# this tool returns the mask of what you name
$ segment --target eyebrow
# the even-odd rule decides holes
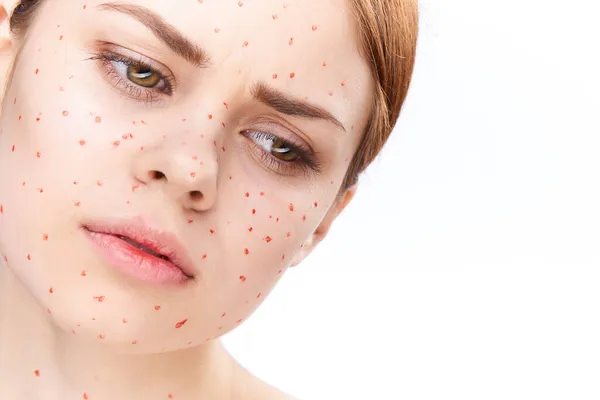
[[[162,17],[145,7],[133,4],[119,3],[110,2],[112,3],[104,3],[97,6],[100,11],[115,11],[132,17],[150,29],[157,38],[166,45],[174,52],[197,67],[204,68],[208,65],[209,58],[205,51],[198,47],[188,39],[176,28],[172,25],[166,22]]]
[[[255,82],[251,87],[250,92],[255,99],[269,107],[274,109],[279,112],[286,115],[310,119],[318,119],[325,120],[334,124],[346,132],[344,125],[329,112],[323,108],[295,98],[290,97],[284,93],[273,88],[262,82]]]

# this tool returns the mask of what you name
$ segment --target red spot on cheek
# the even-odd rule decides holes
[[[291,203],[290,203],[288,209],[289,207],[289,209],[292,213],[294,210],[294,205]]]
[[[85,270],[81,272],[81,276],[83,276],[83,277],[87,276],[87,272]]]
[[[39,74],[39,70],[40,69],[36,68],[35,73],[36,75]]]
[[[102,122],[102,118],[98,116],[98,117],[95,118],[95,122],[97,123],[101,123]]]
[[[34,373],[36,377],[39,377],[40,375],[40,371],[39,370],[35,370]]]
[[[295,73],[291,72],[293,73],[290,73],[290,77],[292,80],[295,76]]]
[[[175,327],[177,329],[181,328],[181,327],[189,320],[185,319],[181,321],[176,324]]]
[[[254,231],[253,230],[253,227],[251,227],[247,230],[250,232]]]
[[[88,395],[85,393],[83,393],[83,398],[84,400],[88,400]],[[84,7],[85,9],[85,6]]]
[[[94,296],[94,299],[99,302],[103,302],[105,300],[105,296]]]
[[[278,74],[273,74],[272,77],[273,79],[277,79],[278,78]]]
[[[80,140],[79,143],[80,146],[84,146],[86,145],[86,141],[84,140]]]
[[[250,196],[249,192],[246,192],[245,195],[246,198],[250,197]]]
[[[66,117],[67,116],[69,115],[69,112],[66,110],[65,109],[62,113],[62,115]]]
[[[240,276],[239,278],[241,282],[244,282],[248,279],[244,276]]]
[[[153,308],[157,311],[159,311],[161,308],[161,306],[159,305],[157,305]]]
[[[49,289],[49,293],[52,294],[54,293],[54,289],[52,287]]]
[[[270,243],[272,240],[273,239],[269,236],[268,235],[265,239],[266,243]]]
[[[245,248],[247,249],[244,249],[244,254],[247,255],[250,253],[249,249]]]
[[[256,214],[256,210],[254,209],[252,209],[252,213],[253,215]]]
[[[312,30],[315,31],[319,28],[318,27],[317,25],[312,25]]]
[[[294,39],[292,36],[289,41],[289,45],[292,46],[293,44]]]

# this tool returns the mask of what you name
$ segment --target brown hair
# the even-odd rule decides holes
[[[379,153],[387,141],[398,118],[407,95],[412,76],[415,61],[418,26],[418,0],[350,0],[358,25],[358,32],[362,54],[370,65],[375,85],[372,110],[364,135],[352,160],[341,188],[343,190],[356,183],[360,174],[369,166]],[[10,29],[16,37],[23,37],[32,21],[36,11],[43,0],[21,0],[10,17]]]

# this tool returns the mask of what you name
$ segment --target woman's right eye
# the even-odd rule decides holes
[[[137,100],[146,102],[155,100],[157,96],[164,95],[171,96],[174,88],[174,78],[167,72],[161,72],[158,68],[151,65],[151,60],[145,60],[144,56],[138,55],[137,60],[117,53],[104,51],[95,55],[92,59],[97,60],[102,71],[113,86],[123,91],[131,97]]]

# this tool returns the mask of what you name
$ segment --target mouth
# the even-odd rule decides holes
[[[131,221],[112,223],[89,223],[81,226],[83,230],[103,257],[111,266],[139,279],[156,283],[183,282],[194,278],[193,265],[188,257],[184,247],[180,244],[175,235],[146,225],[139,218]]]

